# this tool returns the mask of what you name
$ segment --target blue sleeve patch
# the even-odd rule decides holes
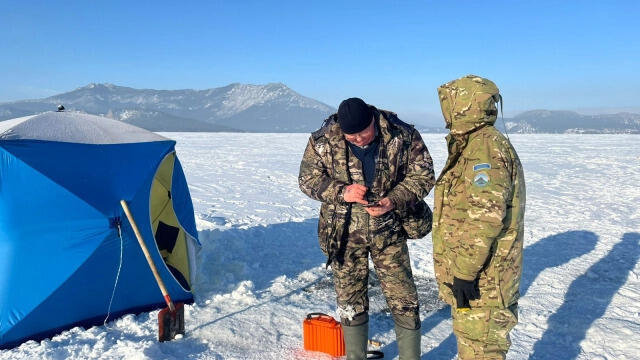
[[[480,163],[473,166],[473,172],[485,169],[491,169],[491,165],[488,163]]]

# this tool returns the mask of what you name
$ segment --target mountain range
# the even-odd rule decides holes
[[[200,90],[167,90],[137,89],[109,84],[92,84],[68,92],[41,99],[28,100],[0,103],[0,121],[47,111],[55,110],[57,105],[62,104],[70,111],[79,111],[99,115],[129,123],[153,131],[215,131],[238,132],[311,132],[318,128],[325,118],[337,110],[321,102],[299,94],[282,83],[272,83],[264,85],[255,85],[234,83],[223,87]],[[640,114],[624,112],[614,114],[586,115],[570,111],[533,110],[524,112],[510,118],[498,119],[497,126],[509,133],[640,133]],[[447,132],[443,127],[427,127],[415,124],[422,132]]]
[[[263,85],[254,85],[234,83],[224,87],[201,90],[167,90],[137,89],[109,84],[90,84],[72,91],[42,99],[26,100],[0,104],[0,121],[57,109],[57,105],[62,104],[69,111],[79,111],[102,116],[122,121],[154,131],[230,131],[265,132],[307,132],[317,128],[328,115],[335,112],[335,108],[299,94],[279,82]]]

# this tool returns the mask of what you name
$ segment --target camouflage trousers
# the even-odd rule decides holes
[[[509,333],[518,322],[517,307],[517,303],[507,308],[502,309],[498,308],[473,308],[469,310],[458,310],[452,307],[453,327],[454,332],[457,338],[458,356],[459,360],[474,359],[505,359],[508,350],[511,344]]]
[[[339,263],[334,261],[331,265],[334,277],[334,284],[337,296],[338,313],[344,325],[358,325],[352,322],[354,317],[360,318],[360,322],[365,322],[368,318],[369,301],[368,294],[369,260],[370,255],[385,298],[388,306],[397,324],[408,329],[417,329],[420,325],[418,301],[416,287],[413,279],[408,249],[405,236],[396,214],[392,212],[379,217],[371,217],[360,205],[354,205],[352,210],[347,241],[342,252],[343,262]]]

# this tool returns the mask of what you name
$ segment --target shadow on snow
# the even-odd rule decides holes
[[[294,279],[303,272],[323,264],[326,260],[318,246],[317,239],[317,217],[300,222],[291,222],[244,228],[235,228],[220,230],[207,230],[199,232],[202,247],[198,255],[198,276],[194,290],[196,303],[201,305],[214,294],[222,294],[234,291],[242,281],[250,281],[253,285],[252,291],[259,295],[268,289],[276,279],[285,276],[290,279]],[[268,297],[267,299],[221,316],[209,322],[200,325],[190,331],[206,327],[220,321],[273,302],[277,302],[299,292],[303,291],[325,279],[324,275],[308,284],[279,296]]]
[[[603,316],[613,297],[626,281],[630,272],[634,269],[640,255],[640,233],[625,233],[620,242],[616,243],[610,252],[572,282],[565,296],[564,302],[558,310],[549,318],[547,329],[540,340],[534,346],[533,353],[530,359],[546,359],[553,358],[576,359],[581,352],[580,342],[584,339],[593,322]]]
[[[597,235],[589,231],[569,231],[544,238],[525,248],[523,256],[523,271],[520,290],[521,296],[525,296],[529,288],[544,270],[560,266],[593,250],[598,240]],[[422,358],[437,359],[453,359],[457,353],[457,346],[455,337],[452,332],[446,339],[441,342],[438,346],[422,356]],[[422,335],[427,333],[441,322],[450,318],[451,307],[447,306],[429,316],[422,324]],[[552,354],[547,353],[547,358],[555,358],[558,353]],[[576,313],[574,316],[578,317],[582,314]],[[567,358],[563,354],[561,358]]]
[[[305,270],[316,267],[326,261],[318,247],[317,238],[317,217],[300,222],[291,222],[244,228],[235,228],[220,230],[207,230],[199,232],[202,246],[198,256],[198,275],[194,289],[196,302],[200,303],[211,295],[230,292],[242,281],[252,281],[256,292],[267,289],[275,279],[284,275],[292,279]]]

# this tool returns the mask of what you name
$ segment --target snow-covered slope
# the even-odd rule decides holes
[[[29,342],[11,350],[0,351],[0,359],[331,359],[327,355],[302,351],[302,318],[309,312],[321,311],[336,315],[330,272],[323,268],[324,259],[317,245],[316,231],[319,203],[306,198],[297,188],[297,172],[307,136],[302,134],[226,134],[164,133],[178,141],[177,149],[189,181],[203,246],[198,259],[199,278],[195,286],[195,304],[186,306],[186,337],[168,343],[157,343],[157,311],[136,316],[132,315],[89,329],[75,328],[43,342]],[[520,323],[512,333],[513,347],[507,359],[640,359],[640,229],[640,152],[638,135],[511,135],[524,165],[527,187],[524,268],[520,306]],[[409,244],[421,305],[423,359],[454,359],[456,342],[451,332],[450,310],[436,299],[430,237]],[[370,337],[381,342],[387,359],[397,358],[392,322],[374,276],[372,280]],[[424,135],[438,170],[443,167],[447,151],[442,134]]]

